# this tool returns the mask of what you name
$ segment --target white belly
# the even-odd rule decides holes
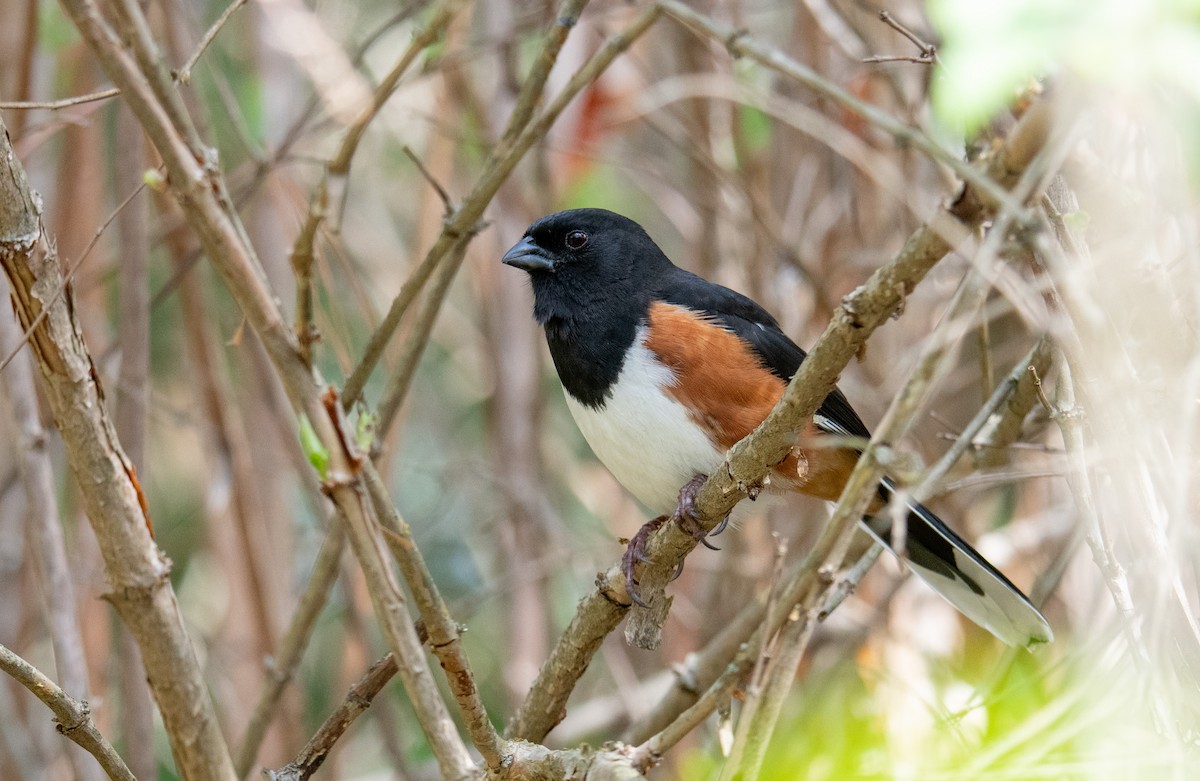
[[[622,367],[621,372],[601,410],[582,405],[566,393],[567,404],[580,430],[599,459],[631,493],[656,514],[670,513],[676,506],[679,489],[696,474],[709,474],[721,464],[724,456],[689,416],[686,408],[664,390],[675,383],[674,373],[660,363],[642,343],[645,333],[644,328],[639,331]]]

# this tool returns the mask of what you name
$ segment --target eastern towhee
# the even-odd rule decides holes
[[[597,456],[626,488],[655,513],[672,514],[683,485],[698,486],[695,477],[711,474],[723,461],[726,451],[765,419],[806,356],[769,313],[749,298],[676,267],[638,223],[603,209],[575,209],[537,219],[502,261],[529,273],[534,295],[534,316],[543,329],[573,418]],[[1018,588],[923,505],[908,502],[906,553],[912,569],[965,615],[1009,644],[1027,646],[1052,640],[1049,624]],[[822,434],[867,439],[871,435],[843,394],[835,388],[803,430],[792,453],[771,471],[769,491],[794,491],[836,502],[860,454],[854,448],[810,446]],[[891,540],[891,514],[882,511],[893,486],[886,479],[862,526],[886,544]],[[625,558],[634,596],[631,557]]]

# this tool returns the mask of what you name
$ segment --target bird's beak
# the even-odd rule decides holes
[[[519,268],[531,273],[538,271],[554,271],[554,259],[535,243],[531,237],[526,236],[503,256],[502,260],[504,264]]]

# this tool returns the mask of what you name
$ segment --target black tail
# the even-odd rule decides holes
[[[914,572],[966,616],[1008,644],[1028,647],[1052,641],[1053,634],[1046,620],[1021,591],[932,512],[919,503],[909,502],[906,541],[907,560]],[[885,515],[865,518],[863,524],[883,544],[891,546],[891,519]],[[881,488],[889,497],[894,491],[894,485],[885,478]]]

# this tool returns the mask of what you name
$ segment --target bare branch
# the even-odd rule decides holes
[[[51,110],[57,110],[83,104],[109,99],[120,94],[120,90],[116,88],[110,88],[82,95],[50,101],[0,101],[0,110],[34,110],[38,109]]]
[[[192,70],[206,50],[235,12],[245,5],[246,0],[233,0],[230,4],[206,32],[191,55],[182,67],[178,69],[174,75],[177,81],[183,84],[190,83]]]
[[[15,679],[36,696],[54,712],[59,733],[69,738],[93,755],[110,778],[116,781],[137,781],[109,742],[98,730],[91,718],[88,703],[78,701],[68,695],[56,684],[36,668],[4,646],[0,644],[0,669]]]
[[[31,345],[41,371],[46,396],[66,446],[66,455],[81,489],[84,504],[104,558],[112,592],[109,597],[138,642],[179,766],[194,779],[232,779],[232,765],[169,578],[169,562],[153,541],[145,500],[133,467],[122,450],[108,414],[106,402],[71,300],[57,293],[62,281],[56,260],[40,247],[35,208],[23,171],[0,124],[0,157],[6,169],[0,177],[5,189],[0,196],[0,259],[11,285],[14,307],[22,324],[28,327],[45,311],[44,321],[32,331]]]
[[[395,658],[389,654],[376,662],[350,689],[343,702],[325,721],[293,761],[278,769],[263,771],[270,781],[306,781],[321,767],[338,740],[358,717],[370,706],[373,699],[398,670]]]

